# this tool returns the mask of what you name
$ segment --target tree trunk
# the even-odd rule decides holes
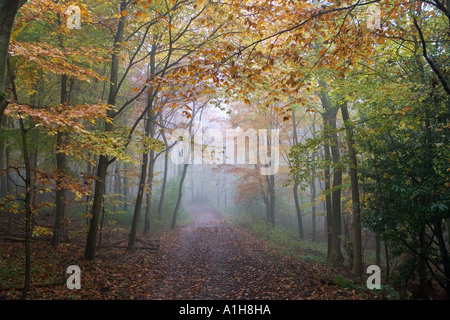
[[[24,287],[21,295],[21,299],[26,299],[27,294],[30,289],[31,279],[31,215],[32,217],[31,204],[33,184],[31,170],[29,160],[28,146],[27,139],[27,133],[24,126],[23,119],[19,119],[21,133],[22,139],[22,146],[25,169],[25,235],[25,274]]]
[[[161,192],[159,201],[158,210],[158,214],[157,214],[160,219],[162,218],[163,205],[164,201],[166,188],[168,171],[168,160],[169,158],[167,154],[165,154],[164,157],[164,168],[163,179],[161,188]]]
[[[13,25],[17,11],[21,8],[20,7],[27,1],[23,0],[8,0],[6,1],[1,1],[0,4],[0,125],[2,122],[3,114],[5,109],[7,105],[7,98],[5,92],[7,72],[7,65],[9,44]]]
[[[296,181],[294,181],[293,193],[297,216],[298,224],[299,235],[300,239],[303,239],[304,237],[304,233],[302,220],[301,211],[300,205],[298,197],[298,182]]]
[[[146,151],[143,156],[141,167],[141,172],[139,185],[138,192],[136,199],[133,217],[129,238],[128,246],[126,251],[133,251],[134,249],[135,241],[140,214],[145,188],[147,172],[148,158],[148,154]]]
[[[301,209],[298,197],[298,186],[299,182],[298,180],[298,176],[297,174],[295,178],[294,176],[294,181],[293,192],[298,224],[299,235],[300,239],[304,239],[304,233],[302,220]],[[297,145],[298,143],[298,138],[296,121],[295,114],[295,110],[293,107],[292,112],[293,134],[293,145]],[[297,161],[298,163],[298,158]]]
[[[335,266],[340,266],[343,264],[344,260],[341,249],[341,188],[339,187],[342,183],[342,171],[339,164],[340,158],[338,139],[336,131],[336,118],[330,120],[332,130],[334,131],[331,136],[332,137],[331,144],[331,153],[334,166],[332,200],[332,233],[331,240],[330,263]]]
[[[84,256],[87,260],[92,260],[95,258],[97,237],[98,236],[100,217],[102,212],[105,181],[108,165],[108,158],[104,155],[100,155],[97,167],[97,172],[96,176],[94,193],[92,209],[92,215],[89,228],[86,244]]]
[[[360,201],[358,180],[356,152],[354,144],[355,144],[352,127],[351,125],[347,105],[345,102],[341,104],[341,111],[347,134],[348,149],[350,160],[350,167],[349,172],[351,183],[352,200],[353,228],[353,265],[352,272],[354,276],[362,276],[362,245],[361,232]]]
[[[327,259],[330,255],[331,244],[332,222],[332,207],[331,194],[329,190],[331,189],[331,182],[330,184],[331,179],[330,166],[331,157],[329,143],[326,137],[324,144],[324,157],[325,161],[324,180],[324,184],[326,195],[325,194],[326,217],[326,224],[327,246]]]
[[[62,182],[63,177],[65,174],[67,164],[66,157],[64,153],[60,151],[63,147],[65,143],[65,134],[62,132],[58,132],[56,146],[57,150],[56,157],[56,169],[58,177],[56,181],[55,203],[56,207],[55,209],[56,213],[55,218],[53,239],[52,242],[53,246],[57,246],[62,237],[61,223],[65,216],[65,205],[66,191],[63,183]],[[68,100],[67,83],[68,77],[65,75],[61,75],[61,86],[60,90],[61,96],[60,100],[61,104],[67,104]],[[58,24],[61,25],[61,22],[58,15]],[[61,46],[63,46],[61,38],[60,40]]]
[[[162,216],[162,212],[165,194],[167,180],[168,172],[168,159],[169,159],[168,155],[168,151],[166,151],[164,155],[164,166],[163,179],[161,188],[161,192],[159,202],[157,215],[161,220]],[[167,140],[167,139],[165,135],[164,130],[162,130],[161,133],[166,149],[168,145]],[[160,118],[162,124],[162,112],[160,112]]]
[[[312,241],[315,242],[317,241],[316,233],[317,233],[316,217],[317,213],[316,198],[316,182],[314,176],[315,172],[313,169],[313,175],[310,188],[311,190],[311,198],[313,203],[311,209],[312,229]],[[313,160],[314,162],[314,158],[313,156]]]
[[[266,175],[267,195],[267,201],[266,205],[267,209],[267,218],[268,222],[272,224],[274,227],[275,223],[275,193],[274,186],[275,182],[273,173],[270,175]]]
[[[145,148],[143,155],[143,160],[141,166],[141,173],[138,192],[136,200],[132,224],[130,232],[127,250],[132,252],[134,249],[135,241],[141,208],[147,180],[147,169],[149,168],[153,169],[153,161],[151,160],[149,165],[149,156],[150,152],[147,150],[148,146],[144,146]],[[153,102],[156,93],[152,90],[149,90],[147,96],[147,117],[145,125],[145,137],[153,137],[154,133],[153,114]],[[149,79],[153,78],[155,71],[155,60],[156,46],[153,44],[150,56],[150,63],[148,64],[147,75]],[[144,233],[147,233],[150,225],[149,218],[146,214]],[[153,172],[150,173],[153,177]],[[150,194],[151,190],[149,190]]]
[[[389,253],[389,249],[388,244],[385,236],[383,240],[385,252],[386,266],[386,279],[389,283],[390,271],[390,267],[389,263],[390,263]]]
[[[62,238],[63,234],[61,226],[62,221],[65,215],[65,190],[62,181],[63,177],[63,173],[66,167],[66,155],[58,151],[56,155],[56,160],[57,172],[58,176],[56,184],[55,201],[56,208],[55,209],[56,213],[55,218],[53,238],[52,243],[54,247],[59,243]],[[57,138],[57,146],[62,147],[64,140],[64,133],[58,133]]]
[[[23,158],[25,170],[25,176],[24,180],[25,184],[25,197],[24,201],[25,213],[25,269],[24,285],[20,299],[26,299],[31,283],[31,254],[32,218],[32,200],[34,189],[34,177],[31,172],[30,160],[28,148],[27,131],[25,128],[23,119],[19,118],[20,131],[21,137]],[[18,98],[14,81],[14,76],[10,68],[8,62],[6,68],[7,73],[10,77],[12,84],[12,91],[15,102]],[[0,125],[2,121],[0,118]]]
[[[319,94],[323,106],[325,110],[323,115],[324,119],[324,130],[326,130],[326,140],[329,140],[329,146],[331,149],[331,159],[334,165],[333,176],[333,189],[331,197],[331,224],[331,232],[328,261],[332,266],[340,266],[343,264],[344,260],[341,249],[341,190],[340,186],[342,183],[342,170],[339,163],[340,159],[339,143],[336,128],[336,117],[339,108],[333,106],[327,92],[326,93],[327,86],[325,82],[319,81],[323,89]]]
[[[150,229],[150,223],[151,207],[152,203],[153,187],[153,183],[154,169],[155,159],[154,152],[152,149],[150,152],[148,179],[148,184],[147,182],[148,189],[146,203],[146,208],[144,226],[143,234],[145,235],[149,233]],[[152,135],[153,137],[153,132]]]
[[[110,163],[107,155],[100,155],[97,167],[97,177],[95,181],[94,197],[91,215],[92,216],[89,229],[84,256],[89,260],[93,260],[95,256],[97,238],[101,211],[103,204],[103,199],[105,188],[105,181],[108,167]],[[118,23],[118,27],[114,41],[114,45],[111,62],[110,81],[110,88],[107,104],[115,107],[118,90],[118,80],[119,60],[117,51],[120,47],[122,42],[125,25],[125,16],[122,15]],[[120,13],[127,9],[127,0],[121,0],[120,5]],[[113,131],[113,124],[106,122],[104,132],[107,133]],[[107,111],[107,117],[113,117],[114,113],[113,108]]]
[[[316,209],[317,211],[316,202],[316,184],[315,180],[316,170],[316,151],[313,151],[311,160],[313,168],[312,169],[312,177],[310,187],[312,203],[312,241],[315,242],[316,240],[317,227],[316,224]],[[316,113],[314,113],[314,115],[312,125],[312,137],[315,138],[316,136],[316,126],[315,128],[316,120]]]
[[[128,181],[127,172],[128,171],[124,170],[122,178],[122,185],[121,183],[122,188],[123,200],[123,211],[128,212],[128,201],[129,195],[128,197],[129,192]],[[123,169],[127,169],[125,165]]]
[[[171,226],[172,229],[175,229],[176,225],[177,217],[179,209],[181,203],[183,186],[187,170],[188,166],[188,164],[184,164],[183,166],[183,170],[179,186],[178,196],[175,208],[173,214],[173,216]]]
[[[379,266],[381,266],[381,239],[379,233],[377,233],[376,236],[376,241],[375,264]]]
[[[268,220],[274,227],[275,223],[275,175],[272,171],[271,173],[265,176],[267,185],[268,199]],[[271,146],[272,142],[271,139],[274,137],[267,135],[267,148],[271,150]],[[271,164],[271,168],[274,168],[274,164],[272,162]],[[271,157],[273,156],[272,154]]]

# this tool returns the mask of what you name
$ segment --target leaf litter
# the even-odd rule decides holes
[[[149,238],[141,236],[138,240],[137,250],[130,254],[125,251],[126,240],[101,248],[93,262],[83,259],[84,248],[81,244],[71,243],[60,244],[55,248],[46,242],[36,241],[32,243],[33,272],[32,277],[32,287],[27,299],[87,299],[120,300],[136,299],[169,300],[174,299],[197,300],[213,299],[244,300],[251,299],[284,300],[315,299],[325,300],[336,299],[372,299],[376,296],[369,291],[341,287],[324,280],[324,277],[333,277],[334,272],[325,265],[293,258],[276,251],[266,242],[257,238],[247,231],[229,225],[224,222],[217,211],[203,206],[198,206],[189,210],[196,212],[194,222],[188,226],[154,234]],[[0,240],[0,299],[19,299],[23,278],[23,243]],[[66,280],[69,275],[65,273],[67,266],[75,264],[81,268],[81,290],[69,290],[66,285]],[[157,250],[147,250],[138,248],[155,248],[155,241]]]

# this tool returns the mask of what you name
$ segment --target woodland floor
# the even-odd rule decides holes
[[[190,225],[139,239],[136,252],[130,254],[125,252],[126,239],[121,243],[104,240],[105,245],[100,249],[94,261],[86,261],[83,257],[83,243],[61,244],[55,249],[42,240],[32,242],[33,260],[32,287],[28,299],[183,299],[192,300],[215,299],[266,299],[270,300],[289,299],[370,299],[378,298],[369,290],[344,288],[330,281],[336,273],[321,264],[294,259],[271,249],[268,243],[258,239],[248,232],[224,223],[219,212],[206,206],[190,205],[189,209],[194,218]],[[17,299],[20,295],[23,278],[23,242],[0,239],[0,299]],[[81,290],[69,290],[66,286],[66,268],[74,263],[81,268]]]

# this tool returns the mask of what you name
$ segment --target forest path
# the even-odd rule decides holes
[[[161,255],[158,263],[157,274],[153,274],[153,284],[158,284],[156,288],[152,285],[146,292],[147,299],[350,299],[355,297],[353,293],[338,287],[332,289],[321,283],[321,279],[327,272],[324,266],[294,259],[276,252],[270,248],[264,241],[259,240],[248,233],[225,223],[222,218],[220,212],[207,206],[190,204],[188,209],[194,218],[192,224],[175,230],[166,234],[161,241]]]

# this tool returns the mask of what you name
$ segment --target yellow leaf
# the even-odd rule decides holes
[[[126,16],[127,15],[127,11],[125,10],[124,10],[121,12],[122,16]]]

